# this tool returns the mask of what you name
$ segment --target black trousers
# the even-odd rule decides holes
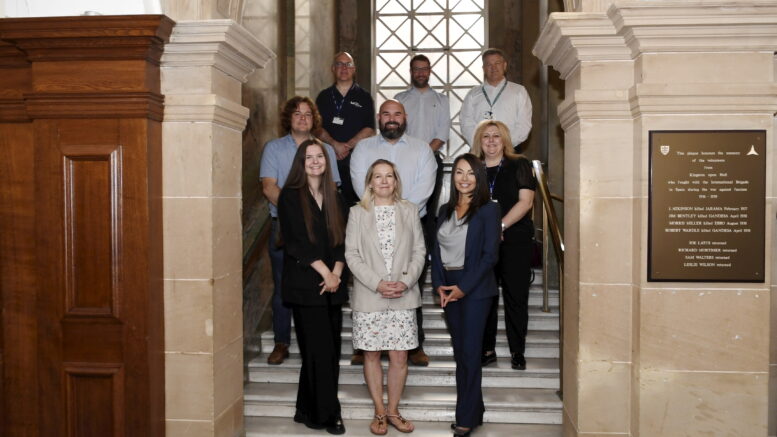
[[[346,158],[337,161],[337,166],[341,181],[341,186],[340,186],[342,195],[348,207],[349,207],[355,204],[360,200],[354,190],[350,173],[350,167],[351,155],[349,154]]]
[[[442,185],[443,171],[443,165],[442,158],[440,153],[434,153],[437,164],[437,170],[435,184],[433,192],[427,203],[426,215],[421,219],[423,232],[427,254],[422,272],[418,280],[419,290],[422,295],[428,269],[430,265],[430,256],[437,226],[437,208]],[[418,332],[419,347],[422,347],[425,339],[425,335],[423,327],[423,306],[416,308],[416,313]],[[436,292],[432,290],[433,296]]]
[[[525,343],[528,327],[528,305],[530,281],[532,248],[530,242],[522,243],[503,243],[500,247],[500,257],[495,269],[496,276],[501,285],[504,303],[506,332],[509,346],[511,353],[524,355],[525,350]],[[486,326],[483,344],[483,352],[495,350],[498,316],[498,295],[493,301]]]
[[[302,360],[296,405],[296,414],[304,418],[307,422],[318,425],[331,425],[341,417],[341,409],[337,394],[338,390],[342,319],[341,305],[315,306],[304,306],[294,305],[293,312],[296,336],[300,349]]]

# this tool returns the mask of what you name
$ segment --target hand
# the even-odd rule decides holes
[[[337,141],[333,141],[332,147],[333,146],[334,147],[336,154],[337,159],[339,160],[343,159],[349,155],[350,151],[350,149],[346,143],[344,143]]]
[[[444,308],[450,302],[454,302],[466,296],[465,295],[462,290],[456,284],[451,286],[440,286],[436,289],[441,299],[441,307]]]
[[[330,272],[324,276],[324,280],[318,284],[322,286],[320,293],[321,295],[325,292],[335,292],[338,290],[340,283],[340,277],[332,272]]]
[[[392,299],[401,297],[404,290],[396,284],[400,284],[404,285],[403,283],[394,281],[387,281],[381,280],[378,285],[377,290],[382,296],[383,298],[387,298]]]

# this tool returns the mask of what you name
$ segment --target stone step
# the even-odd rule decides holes
[[[520,388],[502,388],[484,387],[483,391],[485,407],[484,423],[561,424],[562,416],[562,403],[554,389]],[[450,422],[454,421],[456,396],[455,387],[433,386],[406,386],[399,409],[405,417],[413,421]],[[246,385],[244,400],[244,414],[248,417],[283,417],[290,418],[294,416],[297,391],[297,384],[269,383],[260,383],[252,382]],[[366,386],[344,384],[339,387],[338,395],[342,409],[342,415],[345,420],[358,419],[364,420],[372,418],[374,411]]]
[[[559,358],[559,340],[558,331],[539,331],[530,329],[527,335],[525,355],[528,358]],[[437,357],[452,357],[453,352],[448,331],[442,327],[433,329],[425,329],[426,338],[423,346],[426,353],[433,359]],[[510,354],[505,332],[502,328],[497,331],[496,346],[496,352],[498,356],[509,356]],[[352,338],[352,331],[343,329],[342,336],[341,354],[345,357],[353,353]],[[262,335],[262,357],[266,358],[267,354],[272,352],[274,345],[273,335],[272,331],[265,331]],[[290,353],[299,353],[299,348],[296,342],[293,330],[289,349]]]
[[[310,429],[288,418],[270,417],[245,417],[245,437],[320,437],[327,434],[323,431]],[[562,425],[514,424],[487,423],[477,429],[473,434],[482,437],[563,437]],[[424,421],[414,421],[415,430],[411,433],[413,437],[432,437],[449,436],[451,432],[447,423]],[[344,421],[346,429],[345,437],[370,436],[369,426],[371,419],[351,419]],[[398,436],[402,434],[389,426],[388,436]]]
[[[554,358],[527,358],[527,368],[524,372],[511,369],[510,358],[501,356],[495,363],[483,368],[482,387],[542,388],[559,389],[559,361]],[[299,354],[293,354],[280,365],[267,365],[266,355],[255,358],[248,364],[249,380],[253,382],[298,383],[301,360]],[[428,367],[410,366],[406,386],[455,386],[455,362],[452,357],[434,357]],[[340,362],[340,384],[364,384],[363,367],[350,365],[350,356],[344,356]],[[383,358],[384,378],[388,359]]]
[[[542,285],[539,286],[534,284],[530,286],[529,293],[529,305],[534,306],[538,306],[542,305],[543,293]],[[427,285],[423,287],[422,294],[422,300],[423,304],[434,304],[439,305],[439,299],[436,294],[432,291],[431,286],[427,284]],[[559,294],[557,289],[549,289],[549,305],[558,308],[558,298]],[[499,301],[501,306],[503,302],[501,291],[500,294]]]

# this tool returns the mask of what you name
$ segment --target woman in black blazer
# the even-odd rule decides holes
[[[497,287],[493,270],[498,258],[498,250],[500,238],[500,210],[498,204],[490,201],[484,166],[478,158],[471,154],[465,154],[455,159],[451,179],[451,195],[449,201],[439,211],[437,236],[432,253],[432,285],[441,298],[452,340],[456,365],[457,398],[456,409],[456,423],[451,425],[454,430],[454,436],[466,436],[482,423],[484,408],[481,386],[481,371],[480,358],[484,331],[493,296],[497,296]]]
[[[341,418],[340,402],[337,398],[342,320],[341,306],[347,299],[346,283],[340,279],[345,265],[344,250],[345,228],[347,211],[333,181],[330,162],[322,144],[317,140],[306,140],[298,146],[289,175],[278,199],[278,212],[284,251],[282,279],[282,295],[284,303],[292,307],[296,336],[302,359],[294,420],[313,429],[323,429],[332,434],[342,434],[346,431]]]

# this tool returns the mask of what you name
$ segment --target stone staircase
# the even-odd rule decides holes
[[[511,369],[500,298],[499,321],[497,339],[497,363],[484,368],[482,384],[486,408],[485,425],[477,430],[476,434],[494,436],[561,436],[562,404],[556,393],[559,387],[558,292],[550,291],[551,313],[541,312],[542,297],[541,272],[537,272],[536,279],[530,290],[529,328],[526,352],[527,368],[524,372]],[[405,390],[400,407],[401,414],[417,423],[417,432],[426,435],[449,435],[448,423],[454,421],[455,399],[455,364],[442,310],[428,287],[422,292],[425,336],[424,349],[431,359],[429,367],[410,366]],[[293,435],[320,435],[322,431],[313,431],[293,422],[300,362],[299,351],[292,335],[291,356],[280,366],[268,366],[265,359],[274,346],[272,331],[262,333],[262,353],[248,364],[249,382],[245,387],[244,408],[246,420],[246,436]],[[346,305],[344,309],[339,396],[348,435],[369,435],[368,424],[373,414],[373,407],[363,380],[362,367],[349,365],[352,351],[351,310]],[[400,434],[390,427],[389,435]]]

